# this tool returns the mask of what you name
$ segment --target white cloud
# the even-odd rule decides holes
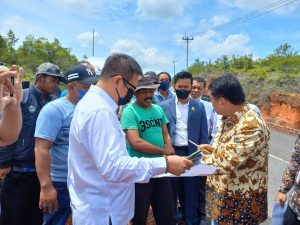
[[[2,30],[4,28],[15,30],[13,29],[16,29],[22,27],[23,21],[21,17],[22,16],[16,15],[10,15],[12,16],[4,17],[0,18],[0,22]]]
[[[51,1],[55,4],[59,4],[60,6],[64,6],[64,7],[69,9],[70,11],[70,8],[77,9],[89,9],[91,8],[93,3],[92,2],[91,0],[53,0]]]
[[[139,62],[143,69],[143,71],[150,70],[155,71],[159,71],[163,68],[169,66],[171,63],[171,58],[162,54],[158,50],[158,49],[151,47],[144,47],[140,42],[133,40],[118,39],[113,45],[111,49],[111,52],[122,52],[130,55],[136,59]]]
[[[137,12],[142,14],[142,15],[147,17],[164,18],[170,18],[176,16],[182,15],[184,8],[187,3],[187,1],[181,0],[175,0],[177,1],[171,0],[139,0],[138,3],[138,7]]]
[[[211,24],[212,22],[213,27],[219,26],[221,25],[229,22],[229,18],[225,16],[216,16],[218,15],[214,16],[213,17],[211,20]]]
[[[197,55],[204,55],[205,58],[215,59],[223,55],[229,55],[227,56],[236,55],[242,55],[249,54],[253,51],[249,45],[250,39],[248,35],[244,33],[236,34],[232,34],[223,39],[216,31],[211,30],[200,36],[195,36],[193,41],[191,43],[191,51]]]
[[[207,30],[221,25],[226,23],[230,22],[230,19],[228,18],[229,17],[216,15],[211,18],[209,19],[202,19],[200,22],[201,31],[202,30]]]
[[[92,46],[93,42],[93,32],[86,32],[79,34],[77,37],[77,38],[79,41],[81,46],[84,47],[88,47]],[[98,44],[104,43],[103,42],[103,40],[101,38],[99,33],[98,32],[94,32],[94,41],[95,45]]]
[[[268,6],[268,9],[271,9],[273,13],[280,14],[287,14],[292,11],[295,11],[300,8],[300,2],[298,1],[291,2],[290,4],[286,4],[289,2],[284,1],[286,2],[281,1],[281,2],[274,0],[263,0],[265,1],[257,0],[252,0],[250,4],[248,0],[219,0],[219,2],[226,5],[230,7],[236,7],[241,9],[252,10],[258,10],[263,9]]]

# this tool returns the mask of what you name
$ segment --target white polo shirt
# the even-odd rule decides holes
[[[85,96],[77,105],[70,128],[68,164],[68,185],[71,201],[71,206],[73,214],[73,225],[108,225],[110,216],[113,225],[126,225],[134,215],[134,182],[148,182],[152,176],[164,173],[166,168],[166,163],[164,157],[154,158],[138,158],[128,156],[125,140],[125,135],[121,127],[116,113],[117,105],[107,93],[97,86],[93,85]]]

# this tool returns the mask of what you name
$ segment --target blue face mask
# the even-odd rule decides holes
[[[79,95],[80,96],[76,96],[76,97],[78,101],[82,99],[87,92],[88,91],[81,90],[75,87]]]
[[[164,81],[160,83],[159,89],[160,89],[164,91],[168,90],[169,88],[170,82],[168,81]]]

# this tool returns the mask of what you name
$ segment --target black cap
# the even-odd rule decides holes
[[[67,82],[68,83],[75,81],[77,81],[83,84],[88,85],[94,84],[97,83],[98,79],[98,78],[94,76],[92,71],[86,66],[82,64],[78,64],[74,66],[73,66],[68,70],[66,74]]]
[[[66,80],[62,73],[61,74],[60,68],[56,65],[49,62],[45,62],[47,63],[43,63],[37,67],[37,70],[36,75],[46,74],[47,75],[51,76],[58,77],[61,82],[66,82]]]

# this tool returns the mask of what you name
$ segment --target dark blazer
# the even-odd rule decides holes
[[[188,130],[188,139],[199,145],[200,144],[208,144],[208,136],[207,119],[205,109],[203,103],[190,98],[189,102],[188,119],[187,132]],[[176,126],[176,97],[173,97],[161,103],[161,107],[162,107],[169,122],[167,125],[171,139],[174,144],[174,137]],[[190,154],[197,150],[197,147],[189,142],[188,143],[188,154]]]

